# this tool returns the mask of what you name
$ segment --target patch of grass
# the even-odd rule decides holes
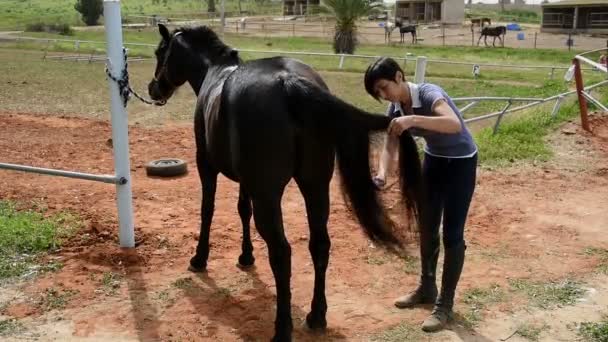
[[[594,256],[598,258],[599,262],[597,266],[597,270],[604,274],[608,274],[608,249],[595,247],[589,247],[584,250],[584,254],[590,256]]]
[[[185,277],[187,278],[182,278],[178,279],[172,283],[173,286],[179,289],[184,290],[188,290],[193,288],[194,286],[194,282],[192,278],[190,277]]]
[[[372,265],[382,265],[386,263],[387,261],[385,256],[371,253],[367,255],[367,256],[365,259],[366,263]]]
[[[55,250],[60,247],[61,243],[70,236],[81,226],[81,222],[73,215],[66,213],[58,214],[47,218],[37,212],[28,210],[18,211],[14,203],[0,200],[0,280],[20,276],[30,272],[49,271],[60,268],[62,264],[52,262],[41,267],[36,265],[40,258],[42,253]]]
[[[155,298],[160,301],[165,301],[169,300],[170,296],[170,294],[168,290],[164,290],[157,292],[157,293]]]
[[[545,324],[536,324],[530,323],[528,324],[523,324],[518,327],[516,331],[516,334],[530,341],[534,342],[539,341],[541,333],[549,328],[549,326]]]
[[[493,135],[493,128],[484,128],[475,134],[475,139],[479,147],[479,155],[482,163],[489,165],[502,166],[521,160],[538,161],[547,161],[552,155],[552,151],[545,142],[545,136],[560,124],[575,117],[578,113],[577,103],[571,102],[562,106],[555,118],[551,117],[548,106],[535,108],[534,111],[529,111],[525,114],[520,114],[517,119],[503,120],[497,133]]]
[[[233,289],[225,287],[218,287],[215,294],[221,297],[230,297],[231,295],[234,291]]]
[[[66,306],[69,301],[78,291],[72,290],[58,290],[52,287],[45,290],[45,292],[41,296],[38,301],[38,305],[43,311],[47,311],[57,309],[62,309]]]
[[[581,283],[573,280],[568,279],[558,282],[549,282],[545,283],[539,282],[534,282],[523,279],[516,279],[510,281],[511,288],[515,291],[524,293],[529,299],[531,304],[542,309],[549,309],[558,306],[574,305],[576,301],[584,296],[585,290],[581,287]]]
[[[493,284],[486,288],[473,288],[469,289],[462,294],[462,302],[467,305],[468,308],[462,316],[462,318],[466,321],[465,325],[474,326],[478,324],[483,318],[483,311],[488,305],[505,300],[506,294],[498,284]]]
[[[578,334],[582,337],[587,341],[592,342],[608,342],[608,316],[606,316],[599,322],[584,322],[579,325]]]
[[[4,320],[0,320],[0,336],[4,336],[5,337],[7,336],[16,334],[20,332],[24,329],[23,325],[20,322],[15,319],[8,319]]]
[[[400,257],[400,262],[403,262],[403,266],[400,268],[407,274],[418,274],[420,271],[420,264],[419,259],[418,257],[410,256],[406,256],[401,258]]]
[[[101,284],[101,289],[100,291],[107,295],[111,296],[116,295],[121,285],[123,279],[122,275],[112,272],[105,272],[102,277]]]
[[[385,331],[372,337],[371,336],[371,341],[378,342],[391,342],[414,341],[419,341],[423,340],[425,336],[418,326],[415,326],[404,322]]]

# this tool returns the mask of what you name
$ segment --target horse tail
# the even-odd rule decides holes
[[[372,114],[361,110],[343,101],[306,79],[293,75],[282,77],[287,95],[289,110],[297,124],[304,129],[314,130],[316,134],[320,133],[329,136],[335,145],[341,181],[342,192],[368,236],[373,240],[390,244],[401,245],[401,240],[395,229],[396,225],[388,216],[380,203],[371,175],[369,154],[370,150],[369,132],[387,129],[391,120],[388,116]],[[408,228],[411,232],[418,226],[411,223],[418,222],[422,192],[420,160],[416,143],[409,133],[405,132],[400,136],[400,165],[401,195],[406,207]]]

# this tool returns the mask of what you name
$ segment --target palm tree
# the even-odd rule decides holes
[[[366,16],[372,12],[376,11],[380,4],[371,2],[367,0],[323,0],[322,7],[335,16],[336,22],[333,46],[335,53],[342,53],[353,54],[358,43],[356,35],[356,21],[361,17]]]

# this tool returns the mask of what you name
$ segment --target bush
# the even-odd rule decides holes
[[[103,4],[102,0],[77,0],[77,1],[74,7],[82,16],[82,20],[89,26],[96,25],[98,22],[99,18],[103,13]]]
[[[31,23],[26,26],[26,32],[42,32],[57,33],[63,35],[73,35],[73,31],[69,24],[47,24],[39,22],[35,23]]]

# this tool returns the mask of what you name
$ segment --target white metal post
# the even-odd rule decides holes
[[[119,226],[119,239],[121,247],[135,247],[131,184],[128,135],[128,119],[118,85],[115,81],[108,78],[111,104],[111,119],[115,169],[116,176],[122,180],[116,185]],[[120,0],[104,0],[104,16],[107,45],[107,51],[109,71],[115,79],[121,79],[124,67],[125,69],[120,6]]]
[[[226,21],[225,16],[225,0],[221,0],[220,15],[220,19],[221,29],[220,31],[223,36],[224,33],[225,25]]]
[[[427,57],[423,56],[420,56],[416,58],[416,64],[415,79],[414,83],[418,84],[420,83],[424,83],[425,79],[426,66],[427,62]]]

